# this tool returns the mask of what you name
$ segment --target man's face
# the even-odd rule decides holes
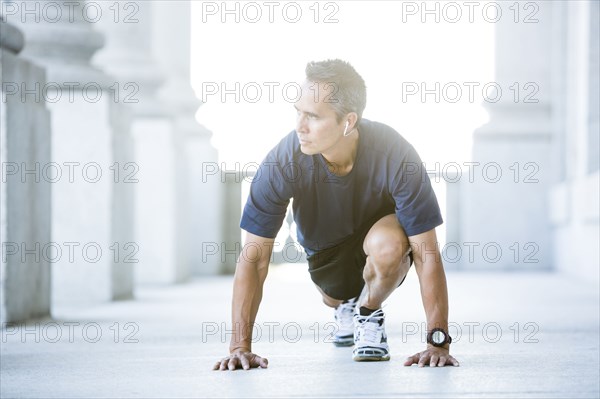
[[[336,114],[331,104],[332,99],[330,94],[332,90],[331,84],[306,81],[302,84],[302,91],[300,99],[294,105],[297,111],[296,130],[300,143],[301,150],[304,154],[311,155],[327,152],[330,149],[335,146],[343,135],[345,121],[337,122]]]

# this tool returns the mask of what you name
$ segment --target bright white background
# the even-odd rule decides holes
[[[468,8],[460,7],[462,15],[457,23],[448,22],[457,16],[455,8],[442,8],[446,3],[439,2],[439,23],[435,22],[435,14],[424,14],[419,2],[380,1],[296,2],[302,12],[299,22],[291,23],[284,20],[294,18],[297,7],[288,7],[285,15],[283,9],[288,2],[276,2],[272,14],[273,22],[269,23],[269,9],[263,2],[227,2],[227,9],[234,11],[237,3],[239,22],[235,21],[236,13],[226,14],[220,2],[195,1],[192,8],[192,84],[200,99],[205,96],[206,102],[198,112],[198,120],[214,133],[213,143],[227,169],[235,169],[235,162],[260,162],[268,150],[294,128],[295,112],[289,99],[295,97],[293,88],[285,95],[281,88],[288,82],[300,82],[304,77],[304,67],[308,61],[339,58],[349,61],[365,79],[368,89],[368,101],[364,117],[391,125],[412,143],[426,163],[461,162],[469,159],[472,130],[486,122],[487,114],[483,107],[482,85],[493,80],[493,23],[486,22],[480,7],[473,9],[473,23],[469,21]],[[410,96],[403,102],[402,82],[424,83],[432,90],[439,81],[441,89],[449,83],[455,82],[462,87],[462,98],[456,103],[445,102],[443,94],[438,105],[432,93],[422,102],[420,94]],[[237,81],[240,85],[239,103],[232,93],[221,99],[220,85],[224,83],[228,89],[234,89]],[[258,95],[250,84],[245,97],[242,88],[253,81],[262,87],[262,95],[256,103],[249,102]],[[478,82],[473,101],[469,100],[468,89],[463,82]],[[219,86],[219,93],[209,96],[202,88],[214,83]],[[277,82],[272,102],[265,82]],[[415,15],[408,13],[415,4],[418,9]],[[453,89],[447,92],[447,98],[455,98]],[[325,23],[327,16],[339,22]]]

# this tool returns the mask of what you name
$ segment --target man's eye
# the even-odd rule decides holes
[[[306,118],[311,119],[318,119],[318,116],[313,114],[305,113]],[[297,117],[301,117],[303,113],[299,110],[296,110],[296,113]]]

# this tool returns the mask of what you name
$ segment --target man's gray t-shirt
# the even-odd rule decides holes
[[[443,223],[438,203],[425,169],[416,151],[398,132],[385,124],[362,119],[359,125],[359,138],[356,158],[351,173],[340,177],[330,171],[322,155],[307,155],[301,152],[295,129],[283,138],[268,154],[260,166],[253,180],[239,227],[253,234],[269,238],[275,238],[283,222],[290,199],[297,228],[298,241],[305,249],[308,255],[339,244],[373,218],[394,213],[408,236],[423,233]]]

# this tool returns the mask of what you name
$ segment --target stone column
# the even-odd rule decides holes
[[[190,84],[191,22],[191,1],[153,2],[153,22],[152,39],[153,51],[162,70],[168,71],[166,82],[159,91],[159,96],[174,118],[176,151],[179,155],[176,160],[178,199],[177,215],[179,240],[177,245],[178,267],[184,274],[207,275],[219,273],[222,268],[220,256],[207,256],[205,249],[222,243],[222,193],[225,183],[220,181],[220,174],[211,172],[218,170],[218,152],[210,143],[212,134],[195,120],[195,114],[201,103],[197,98]]]
[[[558,181],[549,192],[550,211],[549,215],[552,223],[554,243],[553,251],[555,267],[559,270],[595,284],[600,282],[598,243],[599,233],[600,172],[598,166],[599,106],[600,98],[598,81],[600,76],[598,2],[555,2],[554,9],[560,17],[560,28],[553,39],[561,44],[553,68],[553,78],[558,88],[553,106],[556,110],[557,142],[559,165]]]
[[[138,182],[134,185],[135,195],[135,235],[139,250],[136,256],[139,260],[135,273],[136,282],[144,283],[174,283],[186,280],[189,274],[188,265],[182,257],[186,253],[180,246],[184,239],[180,228],[182,221],[180,217],[182,176],[179,171],[182,149],[176,128],[176,118],[170,106],[157,93],[172,71],[162,67],[157,60],[170,55],[153,53],[154,11],[154,2],[135,2],[135,8],[130,8],[131,2],[116,1],[108,3],[101,3],[106,13],[114,13],[113,9],[128,10],[128,18],[120,24],[104,21],[96,26],[106,35],[107,45],[97,56],[94,61],[126,84],[135,87],[137,102],[128,104],[128,112],[130,117],[129,128],[134,150]]]
[[[2,173],[0,183],[0,229],[2,257],[0,267],[0,322],[14,322],[33,317],[49,315],[50,309],[50,262],[42,249],[51,242],[51,185],[41,174],[42,165],[50,163],[50,115],[43,101],[36,97],[34,92],[26,95],[22,89],[35,90],[35,84],[45,84],[46,77],[43,69],[17,55],[24,46],[23,34],[17,27],[0,20],[0,96],[0,155]]]
[[[518,3],[520,12],[516,16],[513,2],[498,2],[502,7],[502,16],[495,26],[496,61],[495,66],[496,76],[487,93],[490,122],[475,132],[473,150],[474,174],[474,183],[463,182],[460,215],[462,219],[460,237],[463,252],[460,267],[479,269],[551,269],[552,248],[548,212],[547,190],[555,178],[556,170],[552,149],[554,137],[550,100],[552,96],[551,71],[553,50],[552,31],[555,17],[550,2],[537,2],[533,5],[540,8],[532,14],[532,9],[523,9],[523,3]],[[473,249],[473,257],[468,253]]]
[[[127,242],[115,242],[112,220],[113,204],[120,199],[114,196],[115,181],[121,181],[126,171],[121,164],[116,164],[113,155],[114,134],[109,118],[110,104],[118,101],[121,88],[116,88],[114,79],[90,65],[91,56],[105,44],[102,34],[92,29],[92,24],[109,16],[100,14],[97,2],[55,2],[22,1],[13,3],[19,10],[13,17],[25,32],[26,44],[23,56],[45,67],[47,72],[47,84],[40,91],[52,114],[52,167],[48,170],[52,177],[52,238],[56,251],[53,255],[52,292],[53,302],[57,304],[77,304],[101,302],[132,295],[131,279],[123,262],[128,253]]]

